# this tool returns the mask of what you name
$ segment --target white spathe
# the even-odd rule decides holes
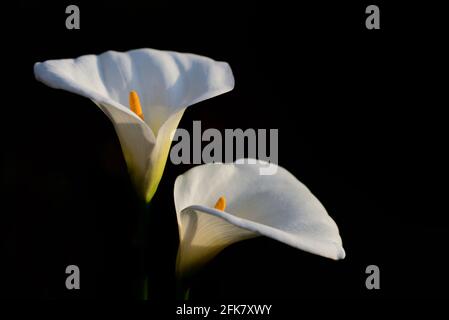
[[[90,99],[110,118],[116,130],[127,164],[132,179],[140,195],[149,202],[154,194],[162,175],[168,155],[174,132],[186,108],[191,105],[232,90],[234,86],[234,79],[230,66],[225,62],[218,62],[206,57],[192,54],[150,49],[139,49],[126,52],[108,51],[99,55],[87,55],[74,59],[50,60],[34,64],[34,73],[38,80],[53,88],[66,90]],[[137,116],[129,107],[129,93],[134,90],[139,94],[144,120]]]
[[[345,254],[337,226],[318,199],[310,192],[308,188],[285,169],[278,167],[275,175],[260,175],[260,167],[268,164],[259,160],[256,164],[249,164],[248,160],[243,164],[207,164],[195,167],[176,179],[174,189],[174,197],[180,236],[180,243],[177,260],[177,275],[182,276],[197,270],[227,246],[233,243],[260,235],[272,238],[302,250],[336,260],[345,258]],[[214,206],[217,200],[222,196],[226,197],[227,205],[224,211],[216,210]]]

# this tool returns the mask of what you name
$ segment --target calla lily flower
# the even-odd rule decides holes
[[[150,49],[140,49],[126,52],[109,51],[99,55],[87,55],[74,59],[51,60],[35,64],[34,73],[38,80],[53,88],[66,90],[90,99],[110,118],[118,136],[131,178],[139,194],[148,202],[153,197],[163,173],[174,132],[186,108],[196,103],[232,90],[234,85],[234,79],[228,63],[215,61],[209,58],[197,55]]]
[[[248,160],[243,163],[219,164],[207,164],[195,167],[176,179],[174,189],[174,198],[180,237],[180,242],[177,259],[177,276],[183,277],[197,270],[222,250],[233,243],[261,235],[266,236],[307,252],[336,260],[345,258],[345,254],[337,225],[327,213],[324,207],[308,188],[285,169],[278,167],[274,175],[260,175],[260,168],[268,164],[262,161],[252,164]]]

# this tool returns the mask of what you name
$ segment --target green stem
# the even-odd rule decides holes
[[[139,294],[139,298],[143,300],[149,300],[149,281],[148,276],[146,259],[148,251],[148,240],[149,220],[149,214],[150,208],[149,203],[144,203],[141,207],[139,214],[137,236],[137,246],[139,254],[139,261],[140,273],[139,280],[141,289]]]
[[[176,299],[179,301],[186,301],[190,300],[190,293],[191,289],[189,284],[185,281],[182,280],[178,278],[176,282]]]
[[[144,284],[143,282],[142,299],[143,300],[147,301],[148,299],[149,290],[148,285],[148,276],[145,276],[143,280]]]

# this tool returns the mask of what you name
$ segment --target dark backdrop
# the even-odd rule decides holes
[[[260,238],[239,243],[228,248],[197,276],[192,291],[192,299],[219,301],[241,299],[367,298],[443,297],[447,294],[447,223],[446,190],[443,175],[443,152],[447,145],[444,133],[447,120],[443,112],[447,105],[447,52],[442,43],[448,39],[437,6],[423,3],[372,1],[381,9],[381,30],[365,30],[365,7],[371,3],[356,1],[276,2],[182,1],[149,1],[78,3],[81,11],[81,30],[65,29],[65,7],[70,3],[48,4],[39,1],[28,4],[19,0],[12,9],[4,10],[3,78],[4,82],[1,127],[2,144],[0,224],[1,250],[1,294],[8,297],[51,298],[132,298],[138,261],[131,242],[138,220],[136,199],[113,127],[106,117],[92,102],[69,93],[51,89],[35,81],[32,70],[34,62],[101,52],[111,49],[122,51],[144,47],[195,53],[230,62],[237,83],[233,91],[189,108],[179,126],[192,130],[192,120],[201,120],[203,128],[279,128],[279,163],[306,184],[323,203],[340,228],[347,258],[337,262],[308,254],[269,239]],[[178,238],[172,193],[174,179],[190,167],[168,164],[154,202],[150,239],[153,297],[162,299],[174,297],[173,269]],[[65,266],[75,264],[81,268],[81,291],[65,290]],[[365,287],[365,267],[371,264],[379,265],[381,273],[381,290],[368,291]]]

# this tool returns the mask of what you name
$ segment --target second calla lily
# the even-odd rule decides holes
[[[302,250],[336,260],[345,258],[345,254],[337,225],[327,213],[324,207],[308,188],[285,169],[278,167],[274,175],[260,175],[260,168],[268,164],[260,161],[254,165],[247,161],[243,164],[208,164],[195,167],[177,178],[174,188],[174,197],[180,236],[180,243],[177,260],[177,273],[179,277],[190,274],[202,266],[230,244],[260,235],[266,236]]]
[[[191,105],[232,90],[234,85],[234,79],[228,63],[215,61],[209,58],[197,55],[150,49],[140,49],[126,52],[109,51],[99,55],[88,55],[73,59],[50,60],[42,63],[36,63],[34,67],[35,76],[40,81],[53,88],[66,90],[90,99],[110,118],[117,133],[132,180],[142,198],[149,202],[154,195],[164,170],[174,132],[186,108]]]

